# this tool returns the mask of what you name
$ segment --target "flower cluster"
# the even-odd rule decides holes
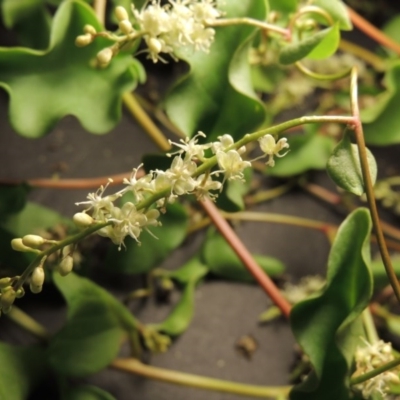
[[[198,51],[208,52],[214,40],[215,30],[211,27],[214,21],[223,15],[217,8],[215,0],[170,0],[166,5],[161,5],[159,0],[152,0],[148,6],[138,10],[132,4],[133,19],[133,25],[125,8],[121,6],[116,7],[115,14],[118,21],[119,32],[115,34],[104,32],[97,32],[93,27],[88,25],[84,27],[84,34],[77,37],[75,44],[81,48],[91,43],[98,35],[113,40],[115,44],[100,51],[97,55],[97,64],[101,67],[107,66],[115,54],[128,43],[142,37],[147,45],[149,56],[154,62],[160,60],[165,62],[160,53],[168,54],[175,60],[177,51],[182,48]]]
[[[295,304],[307,298],[311,295],[319,291],[325,284],[325,279],[320,276],[316,275],[302,277],[297,286],[287,281],[284,285],[282,292],[284,296],[291,304]]]
[[[170,168],[164,171],[157,169],[139,177],[139,167],[134,169],[129,179],[124,179],[125,188],[113,194],[105,196],[104,193],[110,182],[105,187],[101,186],[97,192],[88,194],[87,201],[76,203],[87,206],[85,211],[74,215],[74,222],[81,227],[87,227],[94,223],[107,223],[108,225],[99,230],[98,234],[109,238],[121,248],[126,237],[130,236],[140,244],[139,237],[142,231],[161,224],[158,220],[160,213],[165,211],[165,204],[174,202],[177,197],[187,194],[193,194],[199,199],[208,198],[215,199],[226,180],[243,180],[243,170],[252,164],[248,161],[242,160],[241,156],[245,150],[244,146],[236,150],[233,138],[227,134],[221,136],[213,143],[200,144],[198,140],[206,135],[201,131],[191,139],[181,139],[179,143],[169,142],[179,149],[167,155],[173,157]],[[197,164],[212,159],[205,156],[206,151],[210,151],[218,165],[218,170],[211,172],[210,170],[202,171]],[[133,200],[124,203],[121,208],[114,203],[129,191]],[[218,180],[212,180],[215,175],[217,178],[220,174],[224,174],[222,183]],[[271,157],[274,153],[268,149],[267,155]],[[91,211],[91,216],[85,212]],[[288,147],[286,141],[284,147]]]
[[[188,47],[206,52],[208,52],[211,45],[214,39],[215,30],[207,26],[222,15],[216,7],[214,0],[169,0],[169,4],[161,6],[159,1],[154,0],[148,7],[139,11],[135,9],[133,11],[135,19],[140,27],[140,31],[144,33],[144,39],[148,47],[150,57],[155,63],[161,58],[159,53],[166,53],[174,57],[174,53],[179,49],[183,47]]]
[[[381,340],[371,345],[366,341],[366,347],[358,348],[355,355],[356,369],[353,375],[353,378],[371,371],[393,360],[394,360],[391,343],[386,343]],[[372,394],[377,393],[384,394],[388,387],[389,382],[390,383],[400,384],[400,380],[398,374],[400,366],[394,370],[386,371],[362,383],[355,385],[355,388],[361,391],[362,395],[365,399],[369,398]]]

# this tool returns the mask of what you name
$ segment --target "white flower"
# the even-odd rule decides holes
[[[171,55],[171,57],[176,58],[174,53],[183,47],[191,47],[197,50],[208,52],[211,45],[214,39],[215,33],[214,29],[210,28],[207,24],[212,24],[215,19],[219,18],[222,14],[216,7],[216,2],[208,0],[169,0],[169,4],[161,6],[160,1],[153,0],[148,7],[140,11],[133,9],[134,16],[139,26],[139,32],[141,32],[148,46],[149,52],[149,57],[156,63],[158,60],[165,61],[161,58],[160,53],[166,53]]]
[[[204,160],[204,151],[212,146],[209,144],[198,144],[198,137],[207,137],[203,132],[199,131],[197,135],[195,135],[191,140],[187,136],[184,140],[180,138],[180,143],[173,142],[169,140],[170,144],[180,148],[181,149],[173,153],[169,153],[166,155],[171,156],[175,154],[181,154],[185,153],[185,159],[197,160]]]
[[[219,172],[224,172],[225,176],[224,180],[243,180],[244,177],[243,172],[244,169],[251,166],[251,163],[248,161],[243,161],[240,155],[237,150],[230,150],[227,152],[221,151],[217,151],[217,155],[216,153],[218,164],[222,171],[216,171]]]
[[[142,166],[142,163],[138,168],[134,168],[129,179],[125,178],[123,180],[123,184],[128,185],[118,193],[123,194],[130,191],[134,194],[135,202],[139,202],[145,199],[145,194],[152,191],[152,185],[151,183],[153,178],[153,174],[148,174],[138,179],[137,178],[137,174],[139,170]]]
[[[371,345],[370,343],[366,342],[366,347],[358,347],[355,354],[356,370],[352,376],[355,377],[362,375],[382,365],[394,360],[391,343],[386,343],[381,340]],[[398,371],[400,367],[399,366],[394,369],[382,373],[366,381],[354,386],[363,393],[362,394],[365,399],[368,399],[373,393],[377,392],[383,395],[388,388],[388,384],[391,383],[399,384],[400,380],[398,376]]]
[[[210,175],[208,175],[207,177],[203,174],[196,178],[197,185],[195,191],[196,196],[198,200],[200,200],[206,198],[214,199],[218,196],[215,194],[210,193],[211,190],[220,191],[222,187],[222,183],[218,181],[213,181]]]
[[[279,154],[280,151],[285,148],[290,148],[286,138],[281,138],[277,143],[274,138],[271,134],[267,134],[259,139],[260,147],[264,154],[262,157],[268,156],[268,160],[266,164],[272,167],[275,165],[274,156],[281,157],[285,156],[288,153],[286,152],[283,154]]]
[[[125,237],[129,235],[132,238],[139,243],[139,237],[143,228],[150,226],[156,226],[160,223],[156,220],[159,216],[159,211],[154,209],[150,210],[145,213],[140,210],[138,211],[133,203],[127,201],[121,208],[115,207],[107,221],[114,223],[105,227],[97,232],[102,236],[109,237],[115,244],[119,245],[119,249],[123,246]]]
[[[234,144],[234,140],[232,136],[228,134],[224,134],[224,135],[218,137],[218,141],[212,143],[212,150],[215,155],[218,151],[224,151]],[[243,154],[246,150],[245,146],[240,147],[237,151],[239,154]]]
[[[190,160],[184,160],[180,157],[176,155],[173,160],[170,168],[165,171],[165,175],[169,178],[172,183],[172,192],[177,195],[181,195],[193,192],[195,188],[197,183],[192,177],[195,172],[197,168],[196,163]]]
[[[322,288],[326,281],[321,277],[316,275],[314,276],[306,276],[301,279],[299,283],[295,285],[289,282],[285,282],[282,292],[284,296],[291,304],[295,304],[305,299],[314,293]]]
[[[92,210],[92,216],[95,220],[102,221],[104,220],[104,215],[110,213],[114,208],[113,202],[121,195],[118,193],[104,197],[102,197],[105,191],[109,185],[112,181],[111,178],[108,183],[104,187],[103,185],[94,193],[89,193],[87,197],[88,201],[80,202],[74,204],[79,205],[89,205],[89,207],[83,211]]]

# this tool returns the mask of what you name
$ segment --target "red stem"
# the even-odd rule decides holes
[[[274,303],[281,311],[284,316],[289,317],[291,306],[289,302],[285,299],[277,287],[256,262],[250,253],[225,219],[222,217],[214,203],[208,199],[200,202],[200,203],[209,216],[212,221],[225,239],[261,287],[269,296]]]
[[[390,38],[377,28],[349,7],[347,7],[348,12],[351,20],[354,25],[363,32],[378,43],[392,50],[400,56],[400,44],[399,44]]]

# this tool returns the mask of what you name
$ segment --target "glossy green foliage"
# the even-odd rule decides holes
[[[46,374],[46,369],[44,351],[41,347],[37,346],[21,347],[23,346],[14,346],[0,341],[0,399],[26,400],[29,394],[34,387]]]
[[[190,64],[190,72],[172,88],[165,101],[166,111],[173,122],[187,135],[192,136],[200,130],[206,132],[209,142],[224,133],[228,133],[238,140],[244,133],[254,130],[264,119],[265,113],[263,104],[258,100],[252,87],[250,69],[247,54],[256,29],[245,25],[216,28],[216,37],[209,54],[199,52],[186,54],[182,52],[181,57]],[[265,0],[254,1],[250,0],[231,0],[220,5],[221,9],[226,12],[225,17],[250,17],[264,21],[267,11]]]
[[[140,237],[141,245],[128,236],[125,241],[126,249],[119,250],[116,245],[111,246],[106,259],[106,267],[116,272],[135,274],[148,272],[155,267],[160,262],[166,258],[170,252],[179,246],[186,236],[187,227],[188,221],[186,212],[183,206],[178,203],[168,205],[166,213],[160,216],[161,227],[149,227],[153,235],[144,230]]]
[[[328,159],[331,154],[334,147],[334,139],[330,137],[318,134],[316,130],[316,126],[305,126],[305,135],[294,135],[289,137],[290,149],[288,153],[281,159],[277,158],[275,166],[272,168],[267,168],[266,172],[269,175],[280,177],[287,177],[300,174],[312,169],[316,169],[320,170],[325,169]]]
[[[208,272],[208,268],[196,257],[194,257],[183,266],[169,275],[170,278],[178,280],[180,283],[184,282],[181,297],[172,311],[169,315],[162,323],[155,325],[156,329],[172,336],[177,336],[184,332],[188,327],[193,317],[194,311],[195,290],[198,283]]]
[[[20,44],[24,46],[36,49],[44,49],[48,46],[50,34],[51,20],[51,16],[46,7],[45,0],[2,0],[1,5],[2,17],[5,27],[9,29],[13,29],[17,34]]]
[[[66,393],[62,400],[116,400],[116,398],[109,393],[97,387],[89,385],[84,385],[74,388]]]
[[[63,278],[55,272],[53,276],[54,282],[66,300],[68,307],[67,321],[63,328],[51,339],[47,352],[49,362],[54,370],[64,375],[79,377],[92,374],[106,367],[117,355],[123,336],[136,329],[136,322],[126,307],[105,290],[91,281],[72,273]]]
[[[338,186],[347,191],[359,196],[365,192],[364,183],[359,156],[359,151],[357,145],[351,143],[349,134],[345,133],[342,139],[335,148],[327,163],[327,172],[332,179]],[[367,157],[372,183],[373,185],[375,183],[377,175],[377,165],[374,157],[371,152],[367,148]]]
[[[338,23],[341,30],[352,30],[352,24],[344,2],[341,0],[312,0],[312,4],[320,7],[324,9],[332,17],[334,21]]]
[[[67,115],[73,115],[79,119],[86,130],[95,133],[106,133],[115,126],[121,116],[121,97],[124,92],[134,88],[142,71],[140,65],[129,55],[120,53],[107,68],[98,69],[91,66],[90,62],[96,55],[98,51],[110,44],[107,40],[100,38],[87,47],[79,48],[75,46],[75,38],[82,33],[84,24],[91,24],[97,29],[102,29],[91,7],[80,0],[68,0],[61,4],[54,17],[51,32],[49,49],[41,51],[24,48],[0,48],[0,84],[8,93],[10,98],[9,115],[11,125],[20,134],[27,137],[39,137],[50,131],[60,119]]]
[[[284,13],[292,13],[296,11],[298,4],[298,0],[268,0],[270,9],[272,11],[276,11]]]
[[[336,24],[333,26],[322,30],[297,42],[293,42],[282,48],[279,57],[279,62],[284,65],[292,64],[306,57],[317,59],[321,59],[326,58],[334,54],[338,47],[340,39],[340,33],[338,25]]]
[[[231,280],[245,282],[252,282],[255,280],[248,271],[235,253],[222,236],[213,230],[211,230],[208,234],[207,238],[203,246],[202,257],[205,264],[211,273],[219,277]],[[283,273],[284,269],[284,265],[278,260],[274,258],[260,255],[255,255],[254,257],[264,271],[270,276],[277,276]]]
[[[384,79],[384,83],[387,90],[377,97],[376,103],[371,107],[362,111],[361,115],[363,123],[365,139],[368,144],[382,146],[400,143],[400,114],[397,107],[400,103],[400,63],[395,62],[387,72]]]
[[[327,275],[327,283],[320,293],[294,306],[290,319],[293,332],[298,342],[310,359],[313,366],[313,370],[304,382],[293,389],[290,396],[290,400],[348,400],[352,397],[350,393],[348,381],[355,351],[363,332],[360,315],[367,306],[372,295],[373,283],[371,272],[369,268],[370,256],[369,241],[371,226],[369,211],[363,208],[359,208],[349,215],[343,223],[338,231],[329,256]]]

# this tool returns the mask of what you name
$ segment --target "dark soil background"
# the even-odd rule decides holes
[[[169,351],[164,354],[151,356],[148,361],[155,366],[217,378],[258,385],[285,385],[294,359],[294,340],[287,322],[281,319],[262,326],[257,323],[257,318],[271,303],[266,294],[255,285],[233,283],[220,280],[207,280],[199,286],[196,293],[195,316],[187,332],[175,340]],[[157,148],[125,111],[121,122],[111,133],[99,136],[86,132],[73,117],[65,117],[47,137],[35,140],[22,138],[12,131],[7,118],[7,94],[0,92],[0,179],[27,179],[57,175],[63,178],[86,178],[112,175],[130,171],[139,164],[143,155],[150,152],[157,152]],[[292,280],[296,281],[303,275],[324,274],[329,247],[327,239],[316,231],[272,224],[246,222],[237,225],[237,233],[252,252],[274,256],[283,261]],[[145,379],[110,369],[107,369],[86,380],[107,390],[119,400],[225,400],[248,399],[245,397],[186,388]],[[312,218],[339,225],[343,216],[300,190],[294,190],[289,194],[253,209]],[[66,310],[59,295],[50,287],[46,287],[42,294],[21,299],[16,303],[54,333],[63,325]],[[85,200],[88,190],[51,190],[37,189],[31,193],[30,200],[53,208],[69,218],[78,210],[74,202]],[[105,272],[100,262],[92,278],[120,297],[144,282],[142,276],[127,277]],[[150,67],[148,84],[138,89],[144,95],[165,92],[172,75],[180,73],[181,67],[174,65]],[[154,299],[132,305],[135,315],[144,322],[158,322],[167,315],[175,300],[174,296],[171,304],[158,305]],[[33,343],[34,339],[3,316],[0,320],[0,339],[15,344]],[[201,245],[201,234],[188,240],[166,263],[169,268],[179,267]],[[374,149],[381,172],[393,167],[398,171],[399,146],[389,149]],[[251,360],[244,357],[235,349],[235,343],[244,335],[252,335],[259,345]],[[53,378],[49,377],[48,381],[31,399],[58,399]],[[335,188],[324,173],[313,173],[313,179],[329,188]],[[266,188],[277,183],[269,179],[265,179]],[[0,38],[8,40],[2,31]]]

